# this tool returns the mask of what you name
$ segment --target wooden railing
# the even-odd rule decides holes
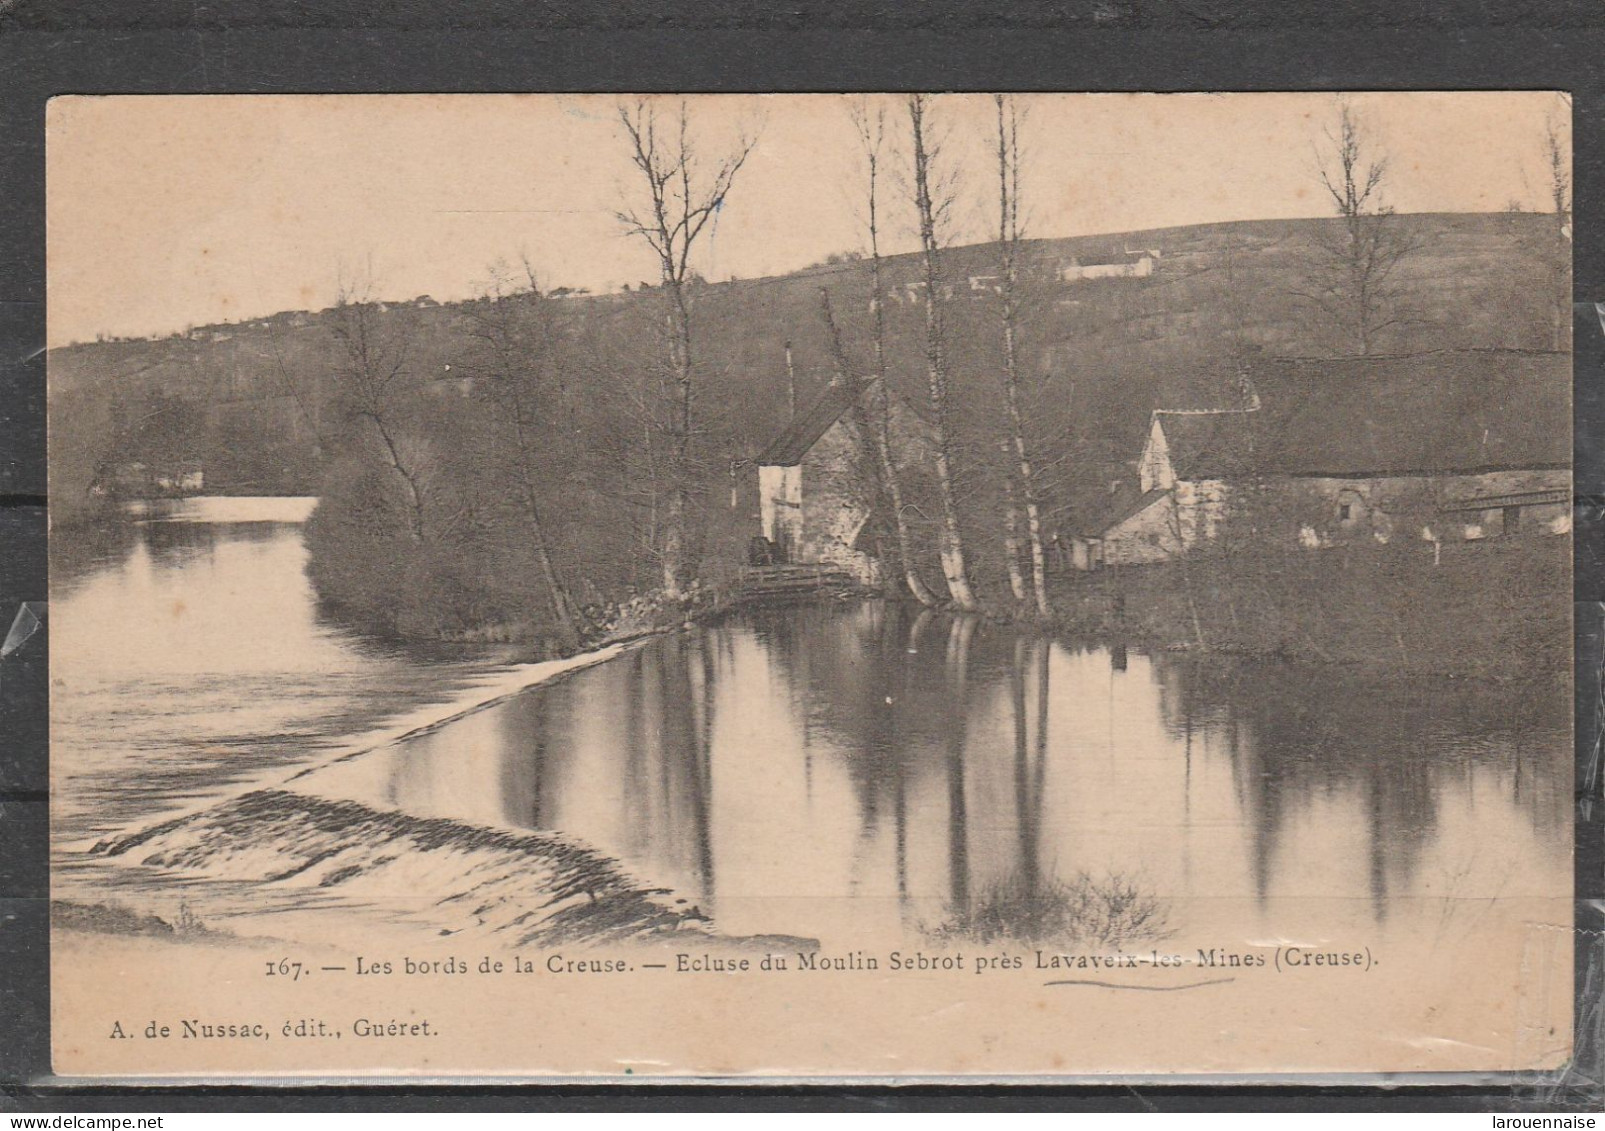
[[[857,579],[845,569],[825,564],[804,563],[742,568],[736,578],[736,589],[744,596],[799,594],[829,589],[848,589],[860,587]]]

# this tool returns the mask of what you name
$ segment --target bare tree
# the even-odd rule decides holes
[[[950,595],[960,610],[973,611],[979,607],[967,572],[963,537],[959,521],[952,469],[953,440],[948,405],[949,376],[942,311],[941,233],[953,205],[953,183],[940,172],[941,145],[930,133],[929,113],[930,97],[913,93],[906,98],[910,129],[913,199],[916,208],[924,271],[926,358],[930,401],[934,418],[936,449],[934,459],[942,507],[940,559]]]
[[[661,288],[666,301],[667,370],[659,386],[664,410],[660,425],[666,436],[668,496],[661,525],[663,588],[670,597],[681,597],[692,572],[687,525],[693,473],[694,377],[690,257],[702,233],[722,207],[756,140],[743,132],[728,152],[709,160],[699,152],[691,136],[688,108],[684,101],[662,122],[656,100],[641,99],[619,108],[619,115],[646,197],[640,206],[622,208],[616,215],[629,233],[645,240],[659,260]]]
[[[852,107],[852,119],[860,142],[865,178],[865,222],[870,246],[871,276],[870,308],[873,322],[873,382],[871,390],[872,427],[883,490],[893,512],[901,574],[914,598],[925,606],[934,606],[937,600],[918,572],[899,474],[892,449],[890,396],[887,381],[883,267],[879,244],[879,198],[881,165],[886,142],[886,108],[872,108],[863,100]]]
[[[410,340],[404,329],[394,319],[383,325],[377,303],[370,300],[371,282],[340,279],[337,288],[337,300],[331,320],[333,334],[342,347],[343,356],[336,371],[341,387],[341,395],[354,419],[369,426],[383,462],[402,492],[408,535],[414,543],[424,542],[426,535],[426,471],[423,450],[403,433],[402,416],[408,387],[407,374]]]
[[[1557,350],[1565,350],[1569,337],[1571,322],[1570,311],[1571,234],[1572,230],[1571,175],[1569,155],[1559,124],[1553,116],[1546,120],[1545,141],[1545,168],[1553,222],[1548,244],[1547,264],[1557,299],[1554,309],[1552,328],[1552,346]]]
[[[554,408],[560,406],[560,346],[556,321],[532,268],[526,261],[523,280],[512,281],[502,269],[492,268],[490,301],[473,309],[471,334],[477,347],[469,368],[478,390],[496,411],[497,422],[503,426],[519,495],[529,527],[530,543],[560,639],[570,648],[580,640],[579,622],[574,603],[555,566],[537,484],[540,477],[541,429]]]
[[[1351,103],[1341,101],[1336,131],[1326,130],[1327,151],[1320,156],[1319,177],[1342,222],[1333,233],[1317,235],[1320,259],[1307,290],[1294,292],[1324,312],[1353,351],[1363,356],[1373,353],[1383,332],[1412,320],[1403,303],[1397,268],[1419,246],[1384,199],[1390,165],[1388,155],[1376,153],[1376,145]]]
[[[1036,494],[1032,457],[1021,413],[1017,352],[1021,242],[1020,195],[1021,156],[1019,139],[1020,113],[1013,97],[998,94],[995,98],[997,118],[997,145],[999,188],[999,233],[1003,379],[1009,439],[1026,514],[1026,534],[1031,563],[1031,581],[1038,615],[1048,617],[1051,613],[1046,587],[1046,568],[1039,503]],[[1006,544],[1010,577],[1016,599],[1023,602],[1026,598],[1017,549],[1019,524],[1015,500],[1014,474],[1006,470]]]
[[[1557,237],[1568,241],[1571,221],[1571,183],[1570,164],[1559,123],[1552,117],[1546,120],[1545,147],[1545,156],[1551,207]]]

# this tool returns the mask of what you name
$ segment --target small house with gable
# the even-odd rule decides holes
[[[1137,484],[1116,496],[1097,532],[1078,543],[1078,564],[1137,564],[1164,560],[1221,537],[1228,527],[1260,544],[1321,548],[1361,539],[1381,544],[1407,538],[1441,543],[1570,531],[1570,358],[1567,354],[1485,349],[1410,356],[1271,360],[1244,371],[1245,403],[1227,409],[1154,411],[1138,464]]]
[[[843,569],[868,585],[882,580],[876,537],[891,525],[891,516],[884,515],[872,421],[874,382],[832,382],[784,428],[755,460],[758,469],[760,514],[763,537],[769,541],[780,563],[825,565]],[[907,474],[928,462],[934,450],[931,427],[894,393],[888,396],[889,439],[894,467]]]

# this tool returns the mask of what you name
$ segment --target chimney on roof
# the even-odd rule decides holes
[[[795,419],[797,408],[797,392],[791,340],[788,338],[784,343],[784,352],[788,386],[788,419]]]

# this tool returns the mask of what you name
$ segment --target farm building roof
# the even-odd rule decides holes
[[[1167,496],[1169,491],[1158,488],[1143,492],[1134,485],[1128,485],[1107,499],[1103,505],[1088,512],[1084,518],[1076,524],[1076,531],[1085,536],[1101,537],[1111,529],[1145,510],[1159,500]]]
[[[814,401],[801,410],[758,456],[755,462],[760,466],[796,466],[830,428],[856,403],[861,402],[876,385],[876,378],[871,378],[850,384],[834,382],[821,391]],[[917,400],[909,400],[893,389],[888,392],[888,398],[895,411],[905,410],[915,418],[928,423],[925,410]]]
[[[866,386],[860,383],[832,382],[778,434],[757,458],[757,464],[763,466],[793,466],[801,462],[805,455],[837,420],[852,407]]]
[[[1570,358],[1567,354],[1484,349],[1403,356],[1328,359],[1283,359],[1260,362],[1248,371],[1262,407],[1256,412],[1159,413],[1173,467],[1182,478],[1226,478],[1252,470],[1260,474],[1334,476],[1466,473],[1505,468],[1559,468],[1569,466],[1571,454]]]
[[[1252,455],[1255,449],[1258,413],[1242,411],[1190,412],[1161,410],[1156,414],[1165,437],[1169,458],[1175,474],[1182,479],[1228,479],[1248,473],[1253,466]]]

